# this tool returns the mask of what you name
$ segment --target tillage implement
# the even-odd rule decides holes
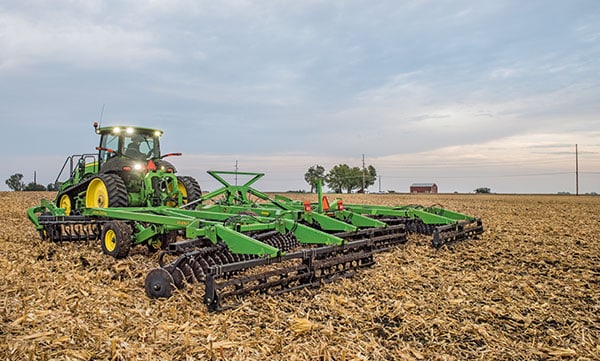
[[[42,200],[41,205],[28,209],[28,215],[43,239],[54,241],[99,240],[104,253],[117,258],[126,257],[133,245],[144,245],[153,251],[160,250],[159,265],[146,275],[145,290],[150,298],[170,297],[176,289],[183,289],[186,284],[201,283],[205,289],[204,302],[211,311],[230,307],[241,296],[252,292],[279,293],[306,287],[315,287],[338,278],[350,276],[359,269],[374,264],[374,254],[405,242],[407,231],[430,235],[434,247],[476,236],[484,231],[480,219],[437,207],[405,206],[394,207],[346,204],[339,198],[329,202],[318,183],[318,202],[301,202],[277,195],[272,197],[252,187],[263,173],[211,171],[207,172],[223,185],[218,189],[203,195],[198,184],[192,177],[176,175],[175,167],[163,159],[180,153],[161,154],[159,144],[160,130],[136,127],[99,127],[93,124],[101,142],[96,153],[68,156],[59,176],[68,169],[68,179],[63,182],[54,201]],[[234,176],[249,179],[241,185],[233,184],[224,178]]]

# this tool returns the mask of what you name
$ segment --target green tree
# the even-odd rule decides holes
[[[23,179],[23,175],[19,173],[10,176],[5,182],[6,184],[11,190],[16,191],[22,191],[25,187],[25,183],[21,180]]]
[[[346,164],[340,164],[333,167],[328,173],[325,178],[325,180],[329,188],[331,188],[334,192],[338,193],[342,193],[343,189],[351,189],[351,181],[350,183],[351,175],[351,168]]]
[[[329,188],[331,188],[334,192],[341,193],[345,191],[349,193],[356,189],[364,192],[363,187],[363,169],[356,167],[350,168],[346,163],[334,166],[327,175],[325,179]],[[364,169],[364,184],[366,188],[374,184],[377,176],[376,170],[371,164],[368,167]]]
[[[475,193],[483,194],[487,194],[491,193],[491,189],[487,187],[482,187],[475,189]]]
[[[35,182],[31,182],[25,186],[23,190],[26,191],[45,191],[46,189],[46,187],[40,184],[34,183]]]
[[[369,186],[374,185],[377,178],[377,176],[376,169],[371,165],[368,166],[368,167],[364,169],[365,177],[365,189],[369,187]],[[361,178],[361,183],[360,188],[362,188],[362,180]],[[361,189],[364,194],[364,189]],[[362,178],[362,173],[361,176]]]
[[[322,181],[325,177],[325,168],[319,165],[315,165],[310,167],[307,171],[304,176],[305,181],[311,186],[310,191],[312,194],[316,188],[317,182],[320,178]]]
[[[347,193],[351,193],[354,189],[361,191],[362,187],[363,174],[362,170],[358,167],[352,167],[350,170],[348,177]]]

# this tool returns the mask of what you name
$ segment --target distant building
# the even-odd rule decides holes
[[[436,184],[434,183],[415,183],[410,186],[410,193],[438,193],[438,188]]]

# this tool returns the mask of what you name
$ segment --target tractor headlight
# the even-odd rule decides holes
[[[134,165],[134,170],[135,170],[139,171],[143,169],[143,168],[142,164],[138,163],[137,163],[135,164]]]

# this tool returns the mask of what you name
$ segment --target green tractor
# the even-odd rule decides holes
[[[175,167],[163,159],[172,156],[180,156],[181,153],[161,154],[159,140],[163,132],[156,129],[128,126],[116,126],[100,127],[95,121],[94,126],[95,131],[100,137],[100,145],[96,148],[97,154],[72,155],[67,158],[57,178],[57,184],[65,170],[69,167],[69,178],[61,184],[55,202],[58,207],[64,209],[67,216],[80,214],[86,208],[171,206],[176,207],[198,200],[202,195],[200,187],[194,178],[187,176],[177,176]]]

